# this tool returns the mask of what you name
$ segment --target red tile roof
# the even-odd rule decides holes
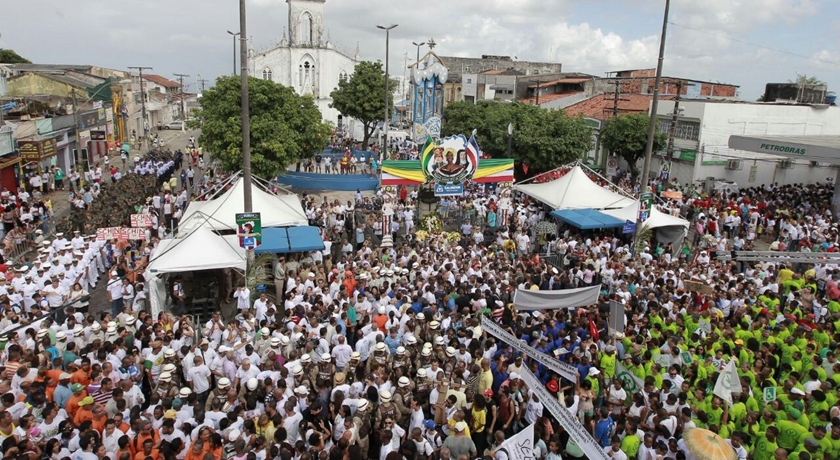
[[[570,106],[565,109],[568,114],[573,116],[582,115],[586,117],[605,120],[611,117],[614,104],[614,99],[609,95],[600,94]],[[652,95],[637,94],[621,94],[617,110],[619,115],[631,113],[646,113],[649,109],[650,103],[652,99]],[[674,96],[661,96],[659,100],[672,100]]]
[[[583,91],[566,91],[568,92],[555,93],[543,95],[540,96],[539,99],[540,104],[547,103],[556,100],[580,94],[583,94]],[[517,101],[527,104],[536,104],[536,97],[530,97],[526,98],[520,99]]]
[[[142,76],[148,81],[167,88],[176,88],[181,87],[179,83],[158,75],[152,74],[146,74]]]

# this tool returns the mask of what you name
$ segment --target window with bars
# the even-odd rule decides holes
[[[698,121],[682,120],[678,120],[675,133],[675,138],[695,141],[699,139],[700,124]],[[668,118],[660,118],[658,124],[659,133],[670,134],[672,125],[672,119]]]

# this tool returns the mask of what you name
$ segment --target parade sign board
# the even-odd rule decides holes
[[[130,214],[130,224],[132,228],[148,228],[152,227],[152,220],[151,215],[147,214],[140,213],[138,214]]]
[[[145,229],[143,228],[106,227],[108,228],[100,228],[96,230],[96,239],[100,241],[108,241],[116,239],[121,240],[145,240]]]
[[[261,244],[261,218],[260,213],[237,213],[235,217],[237,228],[237,235],[239,239],[240,246],[247,250],[252,250]]]
[[[532,392],[537,395],[544,406],[557,420],[562,427],[567,431],[572,439],[581,449],[585,454],[587,459],[594,460],[600,459],[605,460],[610,459],[592,436],[576,418],[571,414],[567,408],[561,405],[532,373],[529,369],[523,367],[521,375],[522,378]]]
[[[520,352],[532,358],[563,377],[567,380],[573,382],[577,382],[578,372],[576,367],[564,362],[559,361],[524,344],[518,339],[509,333],[505,331],[486,316],[483,316],[481,325],[483,330]]]
[[[640,195],[640,202],[638,218],[638,222],[644,222],[650,217],[654,199],[654,195],[649,192],[645,192]]]

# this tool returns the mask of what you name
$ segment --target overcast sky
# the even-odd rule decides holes
[[[560,62],[564,70],[603,75],[605,71],[655,67],[665,0],[329,0],[325,3],[325,31],[337,46],[351,51],[359,44],[363,59],[375,60],[384,58],[384,33],[375,28],[376,23],[398,23],[391,35],[391,73],[400,75],[405,55],[415,56],[413,42],[435,38],[439,55],[476,56],[483,54],[511,55],[519,59]],[[232,41],[226,30],[238,31],[238,2],[234,0],[26,0],[5,8],[0,30],[0,48],[10,48],[36,63],[89,64],[121,69],[131,66],[152,66],[154,72],[174,79],[173,73],[186,73],[194,91],[197,74],[208,80],[232,71]],[[753,100],[763,93],[764,83],[794,80],[797,73],[817,76],[827,82],[830,90],[840,87],[840,51],[837,47],[840,30],[840,2],[833,0],[673,0],[665,60],[665,75],[741,85],[741,96]],[[287,6],[284,0],[248,0],[248,32],[254,48],[263,49],[280,39],[287,21]]]

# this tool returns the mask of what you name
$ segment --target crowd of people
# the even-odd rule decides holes
[[[416,213],[421,195],[409,190],[345,200],[306,196],[301,199],[311,224],[322,228],[325,250],[277,257],[270,266],[274,284],[258,290],[238,278],[226,294],[236,309],[232,316],[218,312],[196,323],[190,315],[149,314],[147,284],[133,269],[153,257],[160,232],[138,242],[101,241],[75,233],[45,243],[32,265],[8,267],[8,282],[0,275],[0,325],[6,332],[0,355],[0,447],[7,458],[94,460],[218,460],[509,459],[504,442],[524,430],[534,431],[533,459],[586,459],[583,447],[522,378],[528,371],[561,403],[609,458],[645,460],[705,458],[681,438],[686,429],[705,428],[725,440],[739,459],[840,459],[840,366],[836,354],[840,321],[840,271],[828,264],[718,261],[714,253],[747,247],[747,240],[783,251],[835,251],[840,245],[837,222],[829,207],[832,184],[759,187],[722,193],[685,188],[681,198],[660,202],[691,220],[690,234],[681,245],[652,241],[635,253],[628,238],[612,232],[583,232],[560,226],[556,233],[536,232],[546,210],[526,197],[505,198],[491,186],[468,187],[464,196],[445,200],[437,213],[445,224],[450,213],[466,216],[448,229],[426,229]],[[158,213],[153,228],[174,226],[186,204],[230,186],[223,176],[205,177],[184,195],[184,177],[173,189],[171,179],[155,182],[152,176],[181,169],[160,157],[134,163],[135,172],[122,179],[144,182],[132,195],[150,199],[137,205],[112,197],[135,212]],[[575,309],[522,311],[516,307],[516,290],[559,290],[600,285],[599,303]],[[575,367],[575,378],[563,377],[480,328],[485,315],[536,351]],[[105,277],[111,308],[83,305],[100,277]],[[734,362],[741,390],[726,395],[715,390],[717,381]],[[173,305],[181,306],[189,293],[179,278],[168,289]],[[624,305],[623,327],[610,328],[610,301]],[[116,210],[92,209],[85,216],[86,224]],[[562,256],[550,265],[539,250]],[[394,246],[378,244],[390,231]],[[389,229],[381,217],[393,210]],[[40,318],[48,308],[57,314]]]

